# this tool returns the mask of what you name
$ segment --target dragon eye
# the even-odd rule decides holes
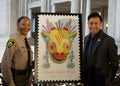
[[[68,45],[67,44],[66,49],[70,49],[70,46]]]
[[[63,46],[65,49],[69,50],[71,48],[70,43],[66,43],[66,41]]]
[[[52,50],[56,48],[56,46],[54,42],[50,42],[48,45],[49,49]]]
[[[54,49],[54,46],[52,45],[51,44],[50,49]]]

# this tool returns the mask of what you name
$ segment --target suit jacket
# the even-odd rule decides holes
[[[115,77],[117,68],[118,66],[118,61],[117,50],[117,46],[115,44],[115,40],[111,37],[106,34],[105,34],[101,29],[97,39],[96,43],[95,43],[93,51],[91,55],[92,59],[90,61],[88,65],[87,60],[87,51],[90,39],[90,34],[89,34],[85,37],[84,44],[84,52],[82,62],[83,74],[84,74],[83,78],[87,78],[86,77],[88,70],[89,67],[95,67],[93,68],[98,69],[98,73],[99,72],[105,76],[106,83],[110,83],[108,82],[113,79]]]

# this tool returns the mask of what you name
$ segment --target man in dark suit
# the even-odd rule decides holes
[[[85,37],[84,44],[84,53],[82,61],[83,62],[82,64],[83,72],[83,76],[82,78],[84,82],[84,86],[109,86],[110,81],[114,79],[118,66],[118,61],[117,50],[117,46],[115,44],[115,40],[111,37],[106,34],[100,29],[102,25],[102,17],[96,12],[92,12],[88,17],[88,23],[89,31],[90,33]]]

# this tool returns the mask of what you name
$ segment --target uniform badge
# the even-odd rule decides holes
[[[7,43],[7,47],[9,48],[13,46],[15,44],[15,40],[13,39],[9,39]]]

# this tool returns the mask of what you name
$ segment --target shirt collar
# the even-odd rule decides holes
[[[28,37],[26,36],[28,35],[23,35],[19,33],[18,34],[23,40]]]
[[[98,37],[101,32],[101,30],[96,34],[94,35],[90,34],[91,38],[98,38]]]

